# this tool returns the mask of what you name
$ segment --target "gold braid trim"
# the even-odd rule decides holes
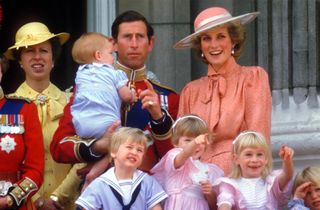
[[[155,139],[160,140],[165,140],[169,138],[171,138],[172,134],[172,128],[170,128],[170,129],[167,133],[159,135],[160,134],[154,134],[156,133],[152,132],[152,135]]]
[[[78,161],[83,162],[85,162],[81,156],[80,151],[79,152],[81,143],[83,143],[87,146],[90,147],[92,143],[93,143],[97,140],[93,138],[90,138],[84,139],[76,135],[74,136],[69,136],[64,138],[60,143],[69,142],[73,142],[74,144],[74,153]]]
[[[9,194],[13,197],[18,207],[19,205],[20,207],[21,202],[27,198],[31,192],[35,191],[39,188],[38,187],[35,182],[34,182],[30,179],[27,176],[20,184],[16,185],[14,185],[14,187]]]

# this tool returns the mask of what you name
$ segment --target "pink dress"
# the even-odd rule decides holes
[[[218,167],[212,164],[204,164],[197,160],[193,160],[190,157],[183,166],[177,169],[174,168],[174,158],[183,150],[180,148],[175,148],[170,150],[151,171],[153,175],[163,188],[168,195],[169,196],[166,200],[164,206],[164,210],[183,210],[190,209],[205,210],[209,210],[208,204],[202,192],[200,187],[199,182],[203,180],[208,180],[212,183],[219,177],[223,177],[223,171]]]
[[[282,171],[280,170],[273,171],[266,179],[265,183],[267,191],[266,196],[267,194],[267,203],[265,207],[266,210],[271,210],[284,209],[288,202],[290,198],[292,190],[292,184],[293,184],[292,180],[288,183],[286,187],[281,191],[279,187],[278,177]],[[227,202],[233,204],[232,210],[247,210],[245,203],[244,196],[237,187],[236,180],[225,177],[217,179],[214,185],[214,189],[217,194],[217,203]]]
[[[192,81],[185,86],[180,95],[180,99],[178,116],[189,114],[196,114],[206,121],[211,131],[215,133],[216,137],[214,142],[205,153],[202,158],[202,161],[216,164],[224,170],[225,174],[229,174],[231,167],[231,148],[233,139],[243,130],[252,130],[260,132],[264,135],[269,142],[270,137],[271,115],[272,104],[268,76],[266,71],[260,67],[255,66],[249,67],[241,66],[236,63],[234,59],[229,59],[224,68],[227,72],[215,72],[212,67],[208,64],[208,75],[199,79]]]

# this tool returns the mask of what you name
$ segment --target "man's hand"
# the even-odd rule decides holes
[[[42,197],[38,198],[35,202],[35,206],[36,206],[38,210],[62,210],[64,209],[63,206],[62,206],[56,201],[54,201],[51,199],[50,198],[46,199]]]
[[[138,89],[138,96],[141,101],[142,105],[142,109],[146,109],[150,114],[153,120],[158,120],[162,118],[163,116],[163,114],[161,110],[159,98],[158,94],[155,91],[152,85],[148,80],[144,80],[145,83],[147,87],[147,89],[143,90]]]
[[[117,121],[111,125],[102,137],[102,138],[93,143],[93,144],[91,147],[92,152],[95,154],[100,155],[108,154],[109,152],[109,142],[112,135],[120,125],[122,123],[119,121]]]

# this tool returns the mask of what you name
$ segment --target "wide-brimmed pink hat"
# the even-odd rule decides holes
[[[234,22],[239,21],[243,25],[248,23],[255,19],[259,12],[255,12],[249,13],[234,17],[225,9],[220,7],[212,7],[202,11],[196,18],[194,22],[194,33],[184,38],[178,42],[174,45],[174,48],[179,49],[188,48],[192,47],[192,41],[200,35],[200,34],[220,25],[230,22]]]

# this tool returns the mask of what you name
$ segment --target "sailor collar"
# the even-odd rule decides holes
[[[115,175],[115,168],[113,167],[106,172],[98,178],[112,187],[123,197],[124,197],[124,193],[123,193],[121,188]],[[133,173],[132,186],[131,196],[135,189],[140,183],[146,175],[147,174],[139,170],[136,170],[134,174]]]

